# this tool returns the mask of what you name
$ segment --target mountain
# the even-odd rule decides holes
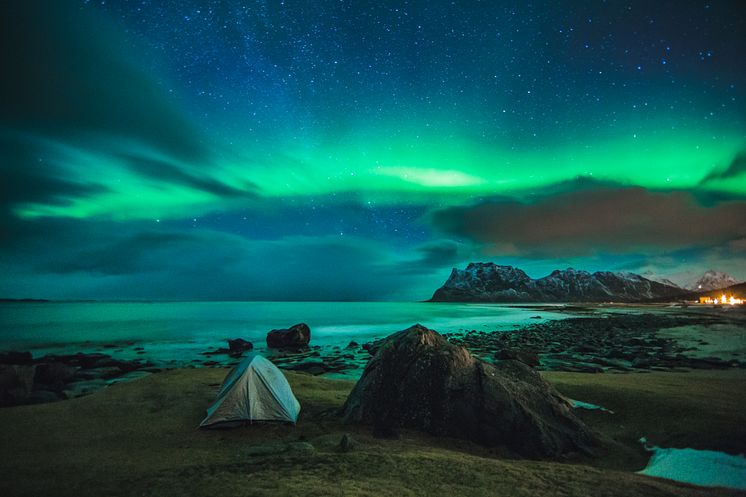
[[[731,276],[723,272],[711,270],[708,270],[698,279],[693,283],[686,286],[686,289],[694,291],[707,291],[725,288],[741,283]]]
[[[445,284],[436,291],[430,301],[441,302],[601,302],[607,301],[629,302],[666,297],[673,297],[682,294],[679,287],[662,284],[632,273],[596,272],[579,271],[571,268],[553,271],[550,275],[537,279],[532,279],[523,271],[517,268],[489,263],[471,263],[463,270],[454,268]]]
[[[669,279],[657,274],[652,271],[648,270],[640,275],[649,280],[654,281],[668,286],[685,289]]]

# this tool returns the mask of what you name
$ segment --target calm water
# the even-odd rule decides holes
[[[35,355],[81,351],[105,351],[123,357],[136,357],[135,347],[143,347],[146,353],[138,355],[158,362],[171,361],[184,364],[207,350],[226,345],[226,339],[240,337],[252,341],[259,351],[263,350],[267,331],[274,328],[283,328],[299,322],[306,322],[312,329],[312,344],[323,347],[344,346],[352,340],[362,343],[419,323],[442,332],[455,332],[474,329],[489,330],[502,330],[539,321],[530,317],[541,314],[542,320],[564,318],[561,314],[496,304],[457,304],[362,302],[180,302],[172,303],[0,303],[0,350],[31,350]]]

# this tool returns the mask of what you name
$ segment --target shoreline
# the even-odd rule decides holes
[[[663,304],[630,305],[578,304],[556,305],[521,305],[536,312],[537,323],[508,329],[465,329],[443,334],[453,343],[464,346],[477,356],[489,362],[505,359],[518,359],[540,370],[597,373],[619,373],[659,371],[688,371],[706,369],[746,368],[746,311],[738,308],[724,310],[697,306],[684,308]],[[129,341],[102,344],[92,352],[32,357],[27,354],[19,360],[19,353],[0,354],[0,366],[15,364],[40,367],[48,374],[34,384],[26,400],[7,404],[48,402],[86,395],[112,384],[163,370],[184,367],[204,368],[229,367],[240,361],[241,355],[231,355],[224,346],[201,351],[195,359],[153,362],[146,353],[150,346],[147,342]],[[392,329],[381,333],[368,342],[357,342],[341,336],[335,344],[315,345],[312,338],[309,348],[301,350],[266,349],[262,344],[255,348],[283,369],[334,378],[358,379],[371,355],[368,350],[375,341],[397,331]],[[565,314],[564,319],[543,319],[540,313]]]

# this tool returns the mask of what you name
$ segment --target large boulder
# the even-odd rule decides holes
[[[24,403],[30,396],[33,388],[35,372],[35,366],[31,365],[0,365],[0,406],[6,406],[20,404]]]
[[[590,452],[596,441],[592,433],[572,412],[571,404],[535,371],[521,362],[507,360],[493,366],[472,356],[465,348],[451,344],[442,335],[419,324],[385,338],[367,365],[363,374],[346,401],[343,409],[346,421],[372,424],[375,432],[382,435],[395,434],[399,428],[414,428],[433,434],[467,439],[486,446],[503,445],[526,457],[552,457],[573,452]]]
[[[275,329],[268,332],[266,339],[268,347],[273,348],[288,348],[297,349],[307,347],[310,341],[311,333],[310,329],[306,323],[299,323],[287,329]]]

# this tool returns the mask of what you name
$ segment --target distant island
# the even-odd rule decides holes
[[[645,300],[679,297],[684,293],[680,287],[651,280],[635,273],[601,271],[592,273],[574,269],[556,270],[547,276],[534,280],[519,268],[491,263],[469,263],[465,269],[453,268],[450,276],[443,286],[436,290],[430,301],[437,302],[602,302],[610,301],[621,302],[637,302]]]
[[[49,300],[45,299],[23,298],[0,298],[0,303],[41,303],[50,302]]]

